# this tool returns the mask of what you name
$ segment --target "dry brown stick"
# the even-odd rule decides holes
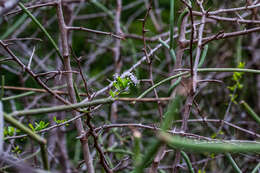
[[[159,24],[153,11],[152,8],[151,8],[148,13],[152,21],[154,26],[157,31],[157,32],[161,32],[162,30],[162,26]],[[150,9],[148,8],[152,7],[152,1],[148,0],[144,0],[144,1],[146,8]]]
[[[189,89],[188,94],[184,107],[184,112],[182,118],[182,122],[181,131],[185,132],[187,129],[187,121],[189,117],[191,111],[191,107],[193,102],[194,97],[194,93],[193,89]],[[187,7],[189,11],[190,18],[191,24],[191,34],[189,42],[190,63],[190,68],[191,78],[192,80],[194,75],[193,66],[193,59],[192,54],[193,50],[192,48],[194,37],[194,22],[192,10],[192,6],[185,1],[183,0],[181,0]],[[181,156],[181,154],[179,150],[177,150],[175,154],[175,158],[172,167],[172,173],[175,173],[176,171],[177,165],[179,164]]]
[[[80,58],[77,58],[76,54],[75,53],[72,48],[73,47],[69,47],[71,48],[72,55],[77,63],[80,73],[81,77],[83,81],[86,92],[86,94],[84,94],[88,97],[89,101],[91,99],[91,95],[90,97],[87,81],[86,78],[81,67],[80,60]],[[82,93],[79,93],[80,96]]]
[[[194,64],[193,69],[194,74],[192,80],[193,91],[194,93],[196,92],[197,84],[197,70],[201,54],[202,50],[202,42],[203,34],[205,23],[206,16],[206,12],[203,7],[202,2],[203,4],[203,0],[201,1],[197,1],[197,2],[199,5],[203,15],[202,16],[201,20],[201,24],[199,28],[198,38],[198,42],[196,51],[196,55]]]
[[[58,3],[55,1],[53,2],[51,2],[39,4],[33,5],[26,7],[28,10],[31,9],[42,7],[49,6],[54,6]],[[7,14],[6,15],[6,16],[18,13],[24,11],[21,9],[16,10],[12,11]]]
[[[108,173],[113,173],[113,170],[109,168],[108,162],[107,161],[103,150],[100,145],[98,141],[99,141],[99,139],[98,135],[95,131],[95,129],[91,123],[91,118],[89,113],[87,120],[87,124],[89,128],[89,131],[88,132],[93,136],[94,140],[94,145],[97,150],[99,154],[100,160],[101,163],[104,168],[104,170]],[[88,135],[84,135],[79,139],[83,140],[81,139],[85,137],[85,136],[89,136]]]
[[[113,49],[114,57],[114,71],[116,75],[119,75],[121,71],[123,63],[122,65],[122,63],[120,47],[121,47],[121,41],[120,39],[116,39],[115,41],[115,45]],[[122,0],[117,0],[117,6],[114,21],[115,32],[118,36],[121,32],[120,24],[121,16],[122,4]],[[110,119],[111,123],[115,123],[117,121],[118,113],[118,104],[119,103],[115,102],[111,104]],[[115,141],[115,137],[113,133],[109,136],[108,143],[109,147],[113,146]],[[111,160],[113,158],[111,154],[110,156]]]
[[[205,37],[202,39],[203,43],[203,46],[206,41],[207,43],[215,40],[225,39],[239,36],[246,35],[251,33],[260,31],[260,27],[253,27],[255,28],[245,29],[246,30],[232,32],[226,33],[217,34],[217,36],[215,35],[207,37]],[[188,40],[184,42],[185,46],[186,46],[191,42]],[[192,41],[194,42],[192,43],[196,43],[199,41],[196,39]]]
[[[235,12],[241,11],[244,10],[248,10],[260,7],[260,3],[258,3],[253,5],[242,7],[234,8],[226,9],[222,9],[210,12],[209,11],[209,15],[215,15],[220,13]]]
[[[3,86],[4,89],[14,90],[27,91],[40,92],[44,93],[48,93],[49,92],[44,89],[32,88],[25,87],[9,86]],[[58,94],[67,95],[68,93],[64,91],[54,90],[53,91],[53,92]],[[80,93],[81,96],[86,96],[88,95],[84,93]],[[2,87],[1,85],[0,88]]]
[[[149,13],[151,11],[152,7],[152,3],[151,1],[148,7],[147,11],[143,19],[142,20],[142,30],[143,42],[144,46],[143,50],[145,54],[147,62],[149,66],[149,77],[152,87],[154,84],[153,80],[152,67],[152,58],[149,58],[147,51],[147,47],[146,42],[145,34],[147,31],[145,28],[145,24],[146,24]],[[162,119],[163,114],[162,107],[160,101],[156,102],[158,103],[158,110],[160,117],[161,121]],[[154,91],[153,89],[156,98],[158,98],[158,94],[156,89],[154,87]]]
[[[21,41],[28,41],[29,40],[38,41],[42,42],[43,40],[39,38],[32,38],[29,37],[25,38],[13,38],[2,40],[5,42]]]
[[[71,31],[73,30],[84,31],[88,32],[102,35],[106,35],[119,39],[123,39],[125,38],[119,35],[113,34],[114,33],[101,31],[91,29],[82,27],[69,26],[65,27],[67,28],[67,30]]]
[[[229,22],[234,22],[240,24],[240,23],[253,24],[260,24],[260,21],[258,20],[251,20],[238,18],[222,17],[223,16],[209,15],[207,13],[206,18],[208,18],[213,19],[218,21]],[[203,13],[197,11],[193,11],[193,14],[199,16],[203,16]]]
[[[260,137],[260,134],[246,129],[240,127],[234,124],[228,122],[224,120],[218,119],[211,119],[204,118],[200,119],[189,119],[188,121],[189,123],[200,122],[209,122],[220,123],[225,122],[223,123],[240,131],[248,134],[258,138]],[[152,130],[159,130],[161,129],[154,126],[152,126],[141,124],[130,123],[126,123],[124,124],[113,124],[103,125],[99,127],[96,127],[94,130],[97,134],[100,130],[104,130],[112,128],[123,127],[129,127],[144,128]],[[44,133],[49,131],[55,128],[63,126],[71,122],[72,122],[81,117],[85,115],[81,114],[80,116],[72,118],[71,119],[60,124],[57,124],[44,129],[36,132],[37,133]],[[206,140],[208,140],[208,138],[202,136],[198,136],[193,134],[181,132],[172,131],[168,131],[171,133],[176,134],[181,134],[189,136],[194,136],[199,138],[203,138]],[[19,136],[14,136],[6,137],[5,140],[17,139],[20,138],[28,136],[26,135],[17,135]],[[182,120],[176,120],[175,123],[182,123]],[[81,138],[80,136],[77,138]]]
[[[190,69],[191,77],[193,77],[193,64],[192,49],[193,51],[192,47],[194,39],[194,22],[192,10],[192,6],[185,1],[186,0],[181,0],[187,7],[189,10],[190,19],[191,23],[191,34],[189,42],[188,40],[189,44],[190,49],[189,47],[190,59]]]
[[[4,48],[17,64],[20,64],[18,65],[22,67],[21,68],[30,74],[30,76],[31,76],[37,81],[39,85],[43,87],[45,90],[51,94],[60,101],[66,104],[71,104],[52,90],[46,85],[41,81],[39,77],[37,77],[37,75],[32,72],[34,71],[32,71],[24,65],[14,53],[9,49],[8,45],[7,45],[1,40],[0,39],[0,43],[3,48]]]
[[[62,4],[61,0],[59,0],[57,6],[57,15],[61,37],[62,51],[62,55],[64,59],[65,70],[69,71],[73,71],[72,70],[70,63],[69,53],[68,38],[68,30],[66,25],[64,19],[62,8]],[[80,140],[81,142],[83,153],[84,158],[87,169],[89,173],[95,173],[94,169],[91,155],[90,154],[89,148],[88,141],[87,137],[85,137]],[[70,100],[73,104],[77,102],[75,93],[73,85],[73,77],[71,72],[66,75],[66,79],[69,96]],[[83,135],[81,134],[85,131],[84,130],[81,119],[80,118],[75,121],[75,127],[76,125],[78,135]],[[72,113],[75,117],[79,115],[79,113],[75,111],[72,111]]]

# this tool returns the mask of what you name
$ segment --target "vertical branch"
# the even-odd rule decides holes
[[[181,0],[187,7],[189,12],[191,23],[191,33],[189,45],[190,46],[189,50],[190,56],[190,71],[192,78],[193,76],[193,61],[192,52],[192,48],[194,36],[194,22],[193,17],[192,6],[189,0],[188,0],[188,4],[185,0]]]
[[[145,54],[146,59],[149,66],[149,79],[152,86],[154,85],[153,78],[152,61],[153,60],[149,58],[147,51],[147,47],[146,43],[145,34],[148,30],[145,29],[145,25],[150,11],[152,9],[152,5],[151,2],[146,13],[144,17],[144,19],[142,19],[142,34],[144,47],[143,50]],[[160,120],[162,120],[163,113],[160,101],[156,102],[158,103],[158,109],[160,117]],[[154,90],[155,97],[158,98],[158,95],[156,90],[154,87],[153,91]]]
[[[194,71],[193,80],[192,78],[193,82],[193,92],[197,91],[196,90],[197,84],[197,71],[200,58],[202,49],[202,40],[204,28],[205,25],[206,13],[204,9],[202,4],[203,2],[203,0],[197,1],[197,2],[199,5],[202,12],[202,16],[201,23],[199,28],[198,39],[198,43],[196,52],[196,56],[193,69]]]
[[[122,65],[122,62],[120,56],[120,51],[121,41],[120,39],[116,39],[115,44],[115,46],[113,50],[114,54],[114,60],[115,72],[116,74],[120,74],[121,69]],[[120,35],[121,33],[120,22],[122,6],[122,0],[117,0],[117,5],[116,14],[114,19],[115,31],[116,35]],[[111,123],[115,123],[117,119],[118,107],[117,101],[111,105],[111,115],[110,119]],[[109,139],[109,146],[112,146],[114,143],[114,135],[112,134]]]
[[[194,93],[193,90],[189,89],[187,98],[186,99],[184,107],[184,112],[182,118],[182,122],[181,131],[185,132],[187,129],[187,122],[191,111],[191,107],[193,102],[194,97]],[[190,54],[190,72],[192,79],[193,77],[193,65],[192,48],[194,36],[194,23],[193,19],[192,6],[189,0],[188,4],[186,1],[182,0],[181,0],[187,7],[189,12],[191,23],[191,30],[189,54]],[[179,25],[180,31],[180,36],[179,40],[180,42],[185,41],[185,36],[186,24],[187,18],[184,11],[183,21],[180,27]],[[180,150],[176,150],[175,157],[172,167],[172,173],[176,172],[177,165],[179,164],[181,156],[181,154]],[[180,53],[181,57],[183,54],[183,50],[181,54]],[[177,53],[177,56],[179,56],[179,53]],[[178,64],[177,65],[178,67]]]
[[[62,53],[64,60],[65,70],[67,70],[71,71],[72,68],[71,68],[69,56],[68,36],[68,30],[66,25],[64,19],[62,8],[62,4],[61,0],[58,0],[57,9],[57,14],[59,26],[61,34]],[[94,169],[92,161],[92,158],[90,154],[87,137],[85,135],[85,137],[81,139],[83,154],[86,166],[89,173],[94,173]],[[72,103],[76,103],[76,97],[73,85],[73,77],[71,72],[66,75],[66,79],[67,85],[70,101]],[[84,133],[84,130],[81,119],[79,119],[81,118],[77,119],[75,123],[79,137],[80,136]],[[71,111],[74,116],[78,116],[79,113],[75,111]]]
[[[173,37],[174,33],[173,34],[174,30],[174,0],[171,0],[170,5],[170,49],[173,49],[174,39]]]
[[[154,25],[156,30],[159,32],[162,30],[162,26],[159,25],[161,24],[159,24],[153,11],[152,10],[151,8],[149,11],[151,13],[146,13],[149,14]],[[146,8],[150,8],[152,6],[149,4],[152,4],[151,0],[145,0],[145,4]]]

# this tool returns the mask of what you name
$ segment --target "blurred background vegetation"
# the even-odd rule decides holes
[[[103,92],[98,92],[116,79],[115,74],[121,75],[144,57],[143,23],[145,26],[146,49],[148,53],[160,44],[159,39],[165,40],[169,39],[170,17],[170,0],[123,0],[120,18],[121,33],[117,33],[115,26],[115,17],[118,4],[116,0],[92,0],[86,1],[74,0],[63,0],[63,11],[67,26],[77,26],[105,32],[123,37],[119,44],[120,59],[115,60],[115,53],[117,48],[116,38],[112,36],[76,30],[70,31],[68,43],[78,59],[80,56],[80,65],[87,82],[88,87],[87,91],[82,76],[77,73],[73,73],[73,80],[82,100],[86,98],[87,92],[95,99],[111,97],[111,93],[118,89],[114,86]],[[260,74],[244,73],[211,72],[199,74],[199,79],[208,81],[199,84],[190,114],[190,119],[198,119],[205,118],[220,121],[216,122],[196,121],[188,123],[188,133],[215,139],[259,141],[259,124],[251,117],[240,103],[243,99],[259,116],[260,112]],[[57,72],[39,77],[49,88],[60,87],[59,91],[67,92],[65,74],[57,73],[65,70],[52,45],[46,36],[18,5],[1,16],[0,37],[23,63],[27,65],[34,50],[31,70],[36,74],[53,71]],[[2,93],[3,112],[10,113],[16,111],[56,106],[62,104],[47,92],[37,92],[24,96],[19,95],[38,89],[42,89],[35,79],[13,61],[4,59],[11,57],[2,47],[0,53],[0,74],[2,78]],[[141,150],[141,154],[145,153],[155,136],[154,130],[149,129],[127,126],[105,129],[98,132],[98,141],[104,152],[110,168],[115,168],[115,172],[131,172],[136,165],[135,150]],[[242,68],[259,70],[260,64],[259,29],[258,31],[225,39],[214,40],[208,43],[208,50],[202,68]],[[47,140],[47,148],[51,172],[86,172],[88,168],[84,165],[80,141],[74,123],[69,123],[63,126],[39,134]],[[169,101],[153,102],[139,102],[135,103],[118,101],[115,108],[109,104],[105,104],[91,113],[91,122],[95,128],[110,124],[142,124],[151,127],[159,127],[161,121],[158,106],[165,112]],[[149,57],[153,64],[143,61],[132,73],[140,82],[135,86],[130,79],[125,93],[116,94],[116,97],[136,98],[155,83],[177,73],[168,49],[162,46]],[[6,123],[4,127],[4,150],[9,156],[13,163],[24,158],[26,163],[35,168],[42,168],[40,154],[32,155],[39,151],[39,146],[28,137],[19,137],[23,132]],[[237,22],[218,20],[207,17],[204,30],[203,37],[215,35],[221,32],[228,33],[259,27],[259,9],[252,9],[215,14],[219,17],[254,21],[258,22]],[[27,7],[32,7],[41,4],[51,4],[29,10],[45,28],[61,50],[61,34],[58,22],[54,1],[40,0],[21,1]],[[233,172],[232,166],[223,154],[195,154],[191,152],[189,156],[195,172]],[[73,116],[70,111],[64,111],[32,116],[20,116],[14,117],[33,131],[39,131],[57,124],[70,120]],[[204,0],[203,7],[207,12],[248,6],[260,3],[256,1],[224,1]],[[260,162],[258,154],[243,154],[237,153],[232,156],[238,164],[242,172],[250,172]],[[186,88],[185,77],[177,88],[170,94],[169,89],[174,81],[168,81],[155,89],[159,97],[174,99],[172,94],[182,88],[188,93],[190,88]],[[165,154],[158,167],[158,172],[171,172],[176,152],[169,148],[165,148]],[[104,172],[92,136],[88,141],[96,172]],[[174,15],[174,35],[178,33],[178,19],[186,7],[181,0],[175,0]],[[183,49],[184,53],[178,70],[190,68],[190,50],[188,44]],[[180,131],[182,115],[185,108],[185,95],[180,110],[171,128]],[[202,16],[194,15],[195,40],[197,37]],[[189,172],[185,161],[181,159],[177,166],[177,172]],[[70,56],[72,69],[79,72],[79,66],[71,52]],[[188,17],[186,38],[188,43],[191,36],[190,31],[190,19]],[[4,168],[7,164],[2,161],[0,170],[12,173],[12,168]],[[175,36],[174,43],[175,54],[180,48],[180,43]],[[201,11],[196,1],[192,1],[192,11]],[[88,131],[87,116],[83,116],[83,128]],[[141,139],[137,145],[135,132],[141,133]],[[193,44],[193,62],[196,55],[197,44]],[[221,126],[221,119],[236,126],[236,127],[225,124]],[[154,91],[144,97],[156,98]],[[139,20],[144,18],[149,11],[146,21]],[[68,99],[68,95],[64,94],[63,98]],[[17,98],[9,98],[18,94]],[[234,79],[235,74],[240,77]]]

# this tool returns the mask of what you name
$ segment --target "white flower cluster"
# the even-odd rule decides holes
[[[124,73],[120,76],[123,76],[125,79],[125,77],[129,77],[129,78],[134,85],[137,86],[135,85],[139,84],[139,81],[133,73],[129,72],[125,73],[127,72]],[[119,74],[116,73],[113,75],[115,82],[119,76],[120,78]]]
[[[140,83],[139,82],[139,81],[136,77],[136,76],[131,73],[129,73],[128,76],[135,86]]]

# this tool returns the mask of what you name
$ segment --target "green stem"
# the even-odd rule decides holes
[[[122,149],[108,149],[104,151],[107,153],[108,152],[115,153],[126,154],[131,155],[135,155],[130,151]]]
[[[260,125],[260,118],[254,111],[246,102],[242,100],[240,103],[241,104],[242,104],[244,108],[249,114],[250,115],[251,115],[254,120]]]
[[[48,157],[48,153],[46,144],[40,144],[41,152],[42,159],[43,163],[43,166],[45,170],[49,170]]]
[[[174,89],[178,86],[182,79],[182,77],[179,77],[170,87],[168,91],[168,95],[170,95]]]
[[[46,113],[54,112],[65,111],[74,109],[82,107],[86,107],[91,106],[102,104],[111,103],[117,100],[115,99],[117,98],[107,98],[103,99],[97,99],[90,102],[77,103],[68,105],[57,106],[48,108],[43,108],[27,110],[20,111],[16,111],[8,115],[11,116],[15,116],[32,115],[38,115]]]
[[[173,121],[177,119],[176,117],[177,117],[180,111],[181,104],[182,102],[182,98],[184,97],[177,95],[176,96],[176,97],[170,101],[168,105],[167,110],[164,114],[164,118],[165,117],[161,125],[161,127],[163,131],[167,131],[172,125]]]
[[[147,150],[148,151],[142,159],[142,162],[136,166],[133,172],[134,173],[143,173],[144,168],[148,166],[147,163],[149,163],[149,162],[156,154],[158,150],[162,144],[163,143],[158,140],[154,141],[150,144],[150,148],[149,146]]]
[[[167,131],[171,126],[173,121],[176,117],[179,112],[181,101],[182,96],[179,96],[172,100],[168,105],[168,107],[166,113],[165,112],[164,117],[165,117],[161,125],[161,127],[163,131]],[[135,167],[134,172],[135,173],[142,173],[145,171],[143,171],[145,167],[149,166],[151,160],[153,159],[161,145],[162,145],[162,142],[158,140],[154,140],[150,147],[146,150],[148,150],[147,152],[142,159],[142,161]]]
[[[193,139],[176,135],[171,135],[167,133],[163,132],[158,133],[158,138],[162,141],[166,143],[171,147],[175,149],[194,152],[197,153],[206,153],[204,152],[213,153],[241,153],[239,152],[246,153],[256,153],[260,152],[260,146],[259,142],[239,141],[214,140],[210,141],[204,140]]]
[[[249,69],[235,68],[201,68],[197,70],[199,71],[197,72],[240,72],[253,73],[260,74],[260,70]]]
[[[205,45],[203,51],[202,55],[200,59],[200,61],[198,65],[198,68],[200,68],[204,63],[208,50],[208,45]]]
[[[23,15],[13,24],[11,25],[13,26],[8,27],[8,28],[4,34],[0,36],[1,41],[2,40],[6,38],[17,29],[20,25],[24,23],[24,22],[27,17],[27,15],[25,14]]]
[[[173,35],[174,31],[174,0],[171,0],[170,3],[170,50],[171,50],[173,49],[174,39]]]
[[[47,108],[32,109],[30,110],[17,111],[9,114],[11,116],[31,115],[35,115],[35,114],[39,115],[40,114],[53,112],[64,111],[78,108],[82,107],[86,107],[91,106],[102,104],[111,103],[117,100],[117,98],[105,98],[103,99],[99,99],[88,102],[78,103],[73,104],[69,105],[64,105]],[[260,70],[245,69],[235,68],[204,68],[202,69],[198,69],[199,72],[244,72],[255,73],[260,74]],[[147,90],[142,94],[136,99],[139,99],[143,97],[148,93],[158,86],[166,82],[179,77],[185,75],[189,74],[188,70],[187,72],[183,72],[165,79],[157,83]]]
[[[260,162],[259,162],[256,167],[255,167],[251,173],[257,173],[258,169],[260,169]]]
[[[173,62],[174,65],[176,61],[176,57],[173,47],[171,50],[168,44],[160,38],[159,37],[159,41],[162,45],[163,46],[168,49]]]
[[[187,7],[186,7],[182,13],[180,15],[177,22],[178,30],[178,34],[180,34],[181,29],[181,25],[184,17],[186,16],[184,15],[187,15],[189,11]]]
[[[239,167],[238,167],[236,163],[233,159],[230,153],[226,153],[225,155],[228,159],[236,173],[242,173],[242,172]]]
[[[172,76],[171,76],[167,78],[166,78],[159,82],[154,85],[141,94],[138,98],[137,96],[137,99],[143,98],[144,96],[150,92],[155,88],[163,84],[164,83],[176,78],[180,77],[184,75],[189,74],[189,72],[183,72],[176,75]]]
[[[233,68],[201,68],[197,70],[199,71],[197,72],[242,72],[253,73],[260,74],[260,70],[249,69]],[[163,84],[164,83],[176,78],[180,77],[181,76],[189,74],[189,72],[187,71],[185,72],[183,72],[173,76],[168,77],[157,83],[148,89],[139,96],[138,99],[142,98],[147,94],[153,90],[155,88]]]
[[[20,2],[18,4],[21,9],[29,16],[32,20],[42,31],[47,37],[55,49],[59,57],[63,64],[64,64],[64,62],[61,54],[57,45],[50,35],[44,27],[33,15],[29,10],[27,10],[25,6]]]
[[[183,151],[181,151],[181,154],[185,161],[190,172],[191,173],[195,173],[190,160],[187,154]]]
[[[108,9],[102,4],[96,0],[91,0],[90,2],[94,4],[94,5],[102,10],[106,13],[108,14],[111,19],[114,19],[114,16],[112,12],[110,12],[112,11]]]
[[[31,115],[38,115],[40,114],[53,112],[64,111],[78,108],[82,107],[86,107],[91,106],[102,104],[111,103],[117,100],[117,98],[107,98],[103,99],[100,99],[94,100],[90,102],[76,103],[75,104],[58,106],[47,108],[32,109],[30,110],[17,111],[9,114],[11,116]],[[260,74],[260,70],[247,69],[233,68],[202,68],[197,70],[199,71],[197,72],[244,72],[255,73]],[[166,82],[184,75],[190,74],[189,73],[187,70],[186,72],[182,72],[178,74],[167,78],[157,83],[148,89],[137,98],[138,99],[142,98],[143,97],[155,88],[161,85]]]
[[[139,131],[135,131],[137,132],[134,131],[134,135],[133,134],[134,138],[134,144],[133,153],[134,153],[132,157],[133,157],[134,163],[134,165],[136,165],[140,164],[142,159],[141,158],[141,147],[140,149],[141,143],[141,138],[142,137],[137,135],[139,135],[139,132],[140,134],[141,135],[141,133]]]
[[[2,101],[6,101],[19,98],[34,94],[36,92],[32,91],[28,91],[30,92],[27,92],[20,94],[12,96],[2,98]],[[3,87],[2,88],[3,90]]]
[[[241,62],[242,58],[242,38],[244,37],[241,36],[239,37],[238,37],[236,49],[236,55],[237,59],[236,57],[237,63],[238,64]]]

